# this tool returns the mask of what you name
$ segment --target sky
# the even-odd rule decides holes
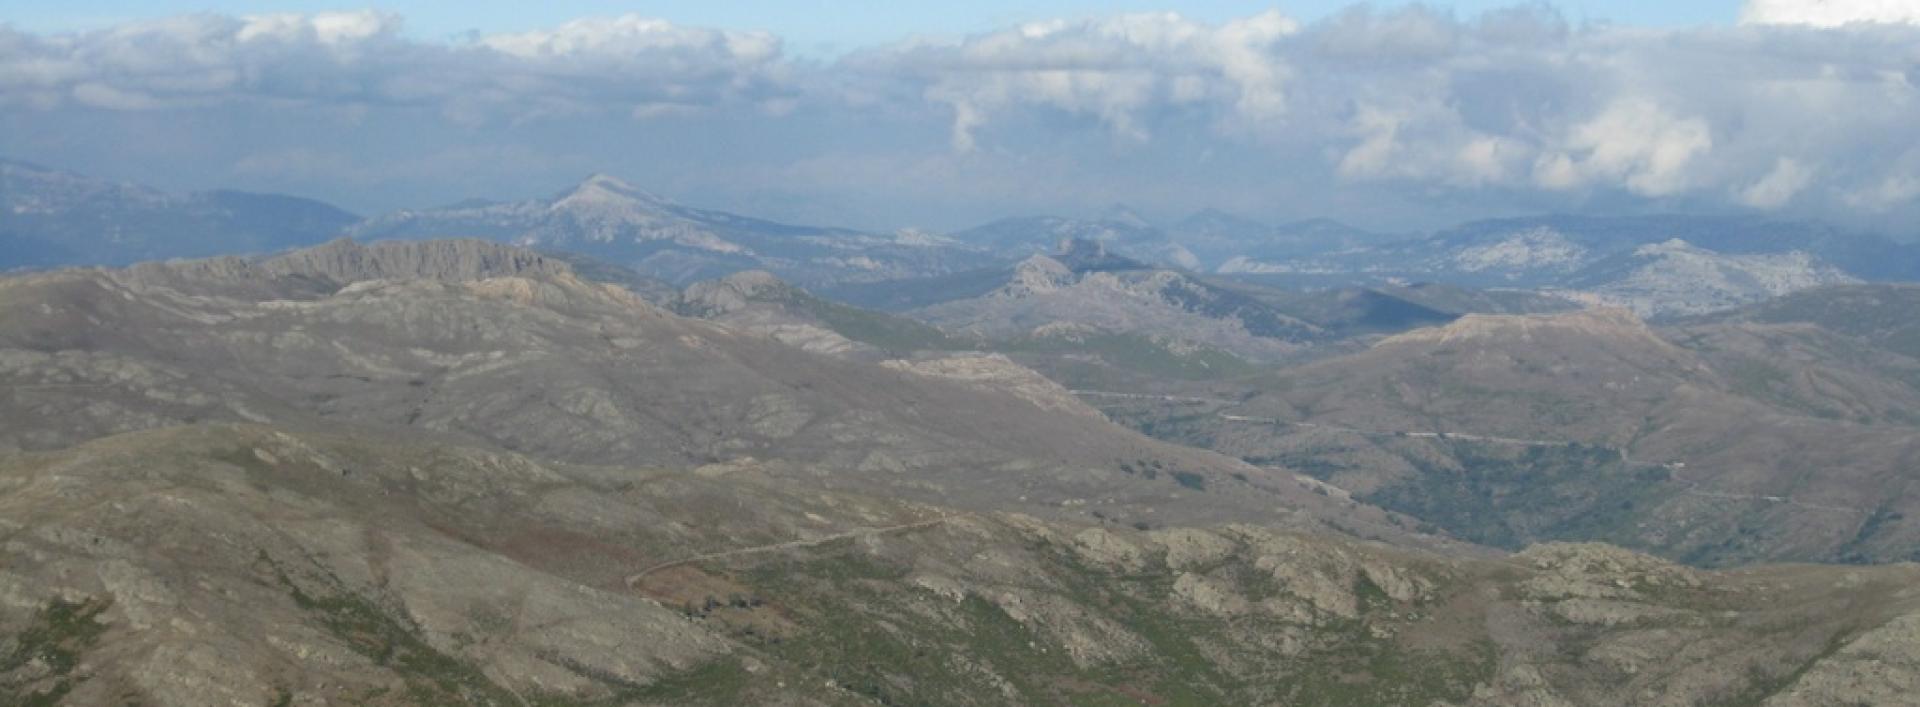
[[[1920,231],[1920,0],[1750,0],[1407,4],[1193,2],[714,2],[380,3],[371,7],[308,2],[0,2],[0,156],[176,190],[238,188],[316,196],[366,214],[470,199],[551,195],[590,173],[611,173],[685,203],[792,221],[872,228],[954,229],[1011,214],[1094,215],[1119,202],[1161,220],[1212,207],[1272,221],[1330,217],[1381,230],[1428,231],[1472,218],[1539,213],[1729,213],[1819,219],[1911,237]]]
[[[913,0],[654,0],[586,0],[433,2],[415,1],[380,3],[374,7],[404,16],[409,37],[441,40],[472,32],[495,33],[557,25],[571,19],[637,13],[689,25],[766,30],[784,37],[794,51],[810,56],[828,56],[917,35],[973,34],[1046,19],[1171,10],[1202,21],[1221,22],[1278,8],[1295,18],[1311,22],[1340,12],[1352,4],[1341,0],[1311,0],[1280,4],[1259,0],[1199,0],[1175,3],[1158,0],[972,0],[968,2]],[[0,0],[0,15],[19,28],[41,33],[99,29],[126,22],[202,12],[236,15],[287,12],[312,13],[360,8],[313,0],[226,0],[214,2],[176,2],[149,0],[96,0],[78,3],[50,3],[43,0]],[[1725,25],[1738,19],[1740,0],[1582,0],[1555,5],[1571,22],[1609,22],[1645,26]],[[1510,0],[1470,0],[1444,4],[1447,10],[1466,16],[1513,5]],[[1395,7],[1409,3],[1374,3],[1375,7]]]

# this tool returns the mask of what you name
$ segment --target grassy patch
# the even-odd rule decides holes
[[[83,653],[95,645],[107,627],[95,620],[110,605],[105,599],[89,598],[78,602],[55,600],[39,611],[26,629],[5,643],[0,643],[0,696],[6,704],[28,707],[59,704],[72,689],[88,677],[74,674]]]
[[[478,668],[433,647],[421,636],[419,627],[390,615],[372,601],[340,589],[336,578],[326,578],[336,591],[320,596],[301,587],[279,564],[262,552],[259,558],[268,565],[299,608],[310,613],[322,628],[379,666],[392,670],[407,682],[407,695],[412,703],[420,705],[518,705],[522,701],[510,691],[487,678]]]
[[[1633,528],[1642,511],[1659,498],[1669,479],[1663,470],[1628,466],[1615,450],[1585,445],[1535,446],[1517,450],[1509,446],[1450,439],[1443,444],[1459,468],[1437,466],[1420,455],[1406,455],[1419,472],[1363,496],[1361,500],[1431,522],[1459,538],[1513,550],[1544,540],[1577,539],[1633,544]]]
[[[1015,353],[1094,356],[1111,366],[1157,377],[1190,380],[1206,380],[1244,375],[1258,371],[1259,367],[1226,351],[1206,346],[1179,346],[1147,335],[1131,333],[1085,332],[1065,335],[1027,336],[999,342],[993,347],[1004,352]]]

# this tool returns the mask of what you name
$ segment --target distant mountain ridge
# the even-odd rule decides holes
[[[146,260],[271,252],[312,245],[332,239],[360,217],[326,203],[297,197],[236,191],[211,191],[177,195],[134,184],[103,180],[23,162],[0,160],[0,270],[78,265],[124,265]]]
[[[814,286],[841,282],[879,280],[940,274],[984,265],[992,259],[984,253],[914,231],[883,235],[836,228],[797,226],[680,205],[608,175],[597,174],[552,197],[511,202],[467,202],[437,209],[405,210],[377,216],[353,227],[348,233],[363,240],[479,237],[532,247],[574,251],[601,258],[678,285],[753,269],[770,270],[789,280]]]
[[[1115,205],[1097,218],[1085,219],[1045,216],[1004,218],[952,234],[955,240],[989,249],[1002,256],[1015,259],[1052,250],[1057,243],[1074,239],[1100,243],[1117,253],[1169,267],[1204,272],[1232,272],[1233,264],[1330,253],[1388,241],[1389,236],[1373,233],[1329,219],[1313,219],[1272,225],[1212,208],[1200,211],[1167,226],[1156,225],[1123,205]]]
[[[980,295],[937,303],[914,312],[916,317],[955,332],[992,337],[1020,336],[1055,325],[1067,324],[1115,333],[1129,333],[1168,338],[1220,349],[1253,359],[1273,359],[1296,350],[1301,344],[1320,335],[1318,329],[1242,293],[1216,286],[1183,272],[1159,268],[1110,252],[1106,243],[1068,238],[1053,255],[1032,255],[1007,272],[999,286]]]
[[[634,283],[659,298],[691,283],[759,269],[814,292],[896,312],[985,293],[1001,284],[996,271],[1072,241],[1095,243],[1140,267],[1204,273],[1293,288],[1390,287],[1429,282],[1470,287],[1541,291],[1587,302],[1628,307],[1645,317],[1684,316],[1735,307],[1811,287],[1862,281],[1920,281],[1920,246],[1818,224],[1743,216],[1543,216],[1473,221],[1414,239],[1374,233],[1322,218],[1274,225],[1213,209],[1162,225],[1121,204],[1089,219],[1042,216],[1006,218],[944,236],[911,229],[885,235],[841,228],[794,225],[687,206],[605,174],[595,174],[549,197],[508,201],[466,200],[439,208],[401,210],[364,219],[321,202],[289,196],[217,190],[183,195],[16,162],[0,161],[0,269],[127,264],[143,260],[286,251],[347,235],[362,241],[478,238],[607,261],[660,283]]]
[[[1899,243],[1875,235],[1846,233],[1820,224],[1769,221],[1748,217],[1665,216],[1631,217],[1544,216],[1471,222],[1427,237],[1274,260],[1240,257],[1225,263],[1222,272],[1316,284],[1399,282],[1439,282],[1476,287],[1544,290],[1591,302],[1630,307],[1644,316],[1674,316],[1726,309],[1807,288],[1865,280],[1904,281],[1920,279],[1920,245]]]

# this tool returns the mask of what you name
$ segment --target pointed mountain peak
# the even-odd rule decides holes
[[[1102,216],[1101,220],[1125,225],[1137,228],[1151,228],[1152,224],[1130,207],[1121,203],[1116,203],[1108,207]]]
[[[617,177],[602,173],[596,173],[588,177],[569,191],[555,199],[554,207],[585,205],[663,206],[671,202],[637,187]]]

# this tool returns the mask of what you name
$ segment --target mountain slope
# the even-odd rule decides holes
[[[679,205],[607,175],[595,175],[555,197],[505,203],[473,202],[436,209],[402,211],[374,217],[354,227],[350,234],[359,239],[478,237],[532,247],[573,251],[604,259],[679,285],[750,269],[771,270],[790,280],[816,285],[848,281],[867,281],[952,272],[980,266],[990,261],[985,255],[924,234],[905,232],[888,236],[837,229],[789,225]]]
[[[335,237],[359,218],[322,202],[286,196],[220,190],[179,196],[132,184],[110,182],[24,163],[0,160],[0,270],[26,267],[41,268],[68,265],[123,265],[144,260],[276,251],[315,244]]]
[[[1702,249],[1676,239],[1637,247],[1631,253],[1597,262],[1572,277],[1569,285],[1584,292],[1574,296],[1609,305],[1626,307],[1645,317],[1693,314],[1722,310],[1812,288],[1853,282],[1857,280],[1801,251],[1774,254],[1726,255]]]
[[[733,328],[761,332],[805,350],[874,360],[932,350],[977,349],[977,343],[956,339],[933,327],[904,317],[862,309],[818,298],[763,271],[746,271],[717,280],[695,283],[682,292],[676,306],[680,314],[715,321]]]
[[[1727,308],[1805,288],[1856,280],[1907,280],[1920,278],[1920,246],[1896,243],[1874,235],[1845,233],[1819,224],[1769,221],[1737,217],[1600,217],[1546,216],[1472,222],[1422,238],[1296,256],[1280,260],[1238,259],[1222,270],[1330,284],[1432,281],[1477,287],[1546,288],[1601,303],[1630,307],[1646,315],[1680,315]]]
[[[264,260],[227,259],[146,265],[122,271],[66,271],[0,280],[0,379],[7,383],[0,445],[45,450],[116,432],[204,421],[272,421],[301,428],[346,422],[500,447],[568,461],[687,465],[752,458],[779,460],[777,470],[833,488],[876,490],[953,505],[1166,522],[1178,518],[1261,519],[1312,524],[1324,518],[1367,533],[1398,534],[1382,514],[1326,500],[1290,474],[1269,473],[1216,455],[1159,443],[1116,426],[1060,388],[1002,359],[978,356],[879,365],[810,354],[758,333],[673,315],[619,288],[580,280],[565,264],[527,251],[481,241],[341,243]]]
[[[1315,328],[1242,293],[1213,285],[1177,271],[1156,269],[1112,253],[1099,243],[1074,239],[1054,256],[1036,255],[1020,263],[1002,285],[982,296],[944,302],[913,312],[916,317],[952,331],[997,338],[1022,336],[1050,326],[1068,325],[1114,333],[1150,336],[1223,350],[1245,358],[1274,359],[1296,350],[1302,342],[1319,334]]]
[[[1920,307],[1920,286],[1896,284],[1862,284],[1824,287],[1791,294],[1696,320],[1701,321],[1748,322],[1778,324],[1812,324],[1837,333],[1854,337],[1878,347],[1913,357],[1920,357],[1920,322],[1913,315]]]
[[[1705,326],[1655,330],[1621,309],[1553,315],[1468,315],[1450,324],[1391,336],[1360,352],[1287,368],[1265,379],[1248,378],[1202,399],[1105,406],[1106,412],[1158,436],[1312,474],[1354,493],[1356,498],[1408,513],[1475,541],[1515,548],[1546,539],[1603,540],[1705,565],[1767,560],[1896,561],[1920,557],[1920,497],[1911,470],[1920,453],[1920,362],[1806,326]]]
[[[1920,674],[1915,656],[1916,568],[1772,567],[1721,573],[1694,571],[1602,546],[1550,545],[1501,560],[1448,557],[1243,525],[1145,530],[951,509],[829,492],[772,479],[751,464],[683,471],[563,465],[485,449],[212,424],[105,438],[62,452],[0,460],[0,518],[10,538],[0,552],[0,698],[12,703],[483,705],[734,704],[1406,704],[1891,704]]]

